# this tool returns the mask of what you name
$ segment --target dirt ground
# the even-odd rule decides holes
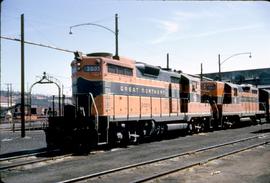
[[[206,164],[188,169],[184,171],[178,172],[162,178],[156,180],[151,182],[160,182],[178,183],[182,182],[187,183],[205,183],[203,182],[212,183],[235,183],[270,183],[270,144],[265,145],[257,147],[257,148],[245,151],[231,156],[216,160],[210,162]]]

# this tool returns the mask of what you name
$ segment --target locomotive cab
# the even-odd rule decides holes
[[[81,111],[81,113],[85,116],[92,116],[93,114],[91,107],[93,102],[90,97],[90,93],[95,97],[100,95],[103,91],[103,87],[102,80],[104,76],[103,68],[104,58],[109,57],[109,58],[113,55],[108,54],[104,55],[104,52],[102,55],[107,57],[101,57],[97,55],[99,54],[89,54],[86,56],[84,56],[80,59],[75,60],[71,63],[72,71],[72,85],[73,103],[75,104],[77,111]]]

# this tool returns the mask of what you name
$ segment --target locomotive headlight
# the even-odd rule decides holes
[[[82,70],[81,69],[81,62],[76,62],[77,70],[78,71]]]
[[[81,69],[81,63],[79,62],[76,63],[77,67],[77,71],[80,71]]]

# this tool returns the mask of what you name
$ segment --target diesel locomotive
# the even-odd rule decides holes
[[[73,105],[65,105],[63,116],[54,116],[49,118],[49,125],[45,130],[47,143],[48,147],[63,147],[82,148],[89,149],[94,146],[104,144],[126,144],[130,142],[137,142],[148,137],[160,137],[170,131],[174,131],[184,129],[189,132],[201,132],[220,127],[231,126],[243,117],[250,117],[254,122],[266,116],[269,120],[269,98],[270,92],[266,90],[260,90],[250,85],[239,85],[206,79],[202,80],[198,76],[182,73],[182,72],[150,65],[125,58],[114,59],[110,53],[93,53],[82,56],[83,55],[77,55],[71,64],[72,72],[72,81]]]

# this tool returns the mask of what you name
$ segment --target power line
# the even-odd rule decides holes
[[[52,49],[65,52],[71,53],[75,53],[77,51],[74,51],[66,49],[56,47],[52,46],[39,43],[32,42],[28,41],[24,41],[25,44],[28,44],[38,46]],[[21,39],[8,37],[6,36],[2,36],[1,34],[0,38],[3,39],[13,41],[21,42]]]

